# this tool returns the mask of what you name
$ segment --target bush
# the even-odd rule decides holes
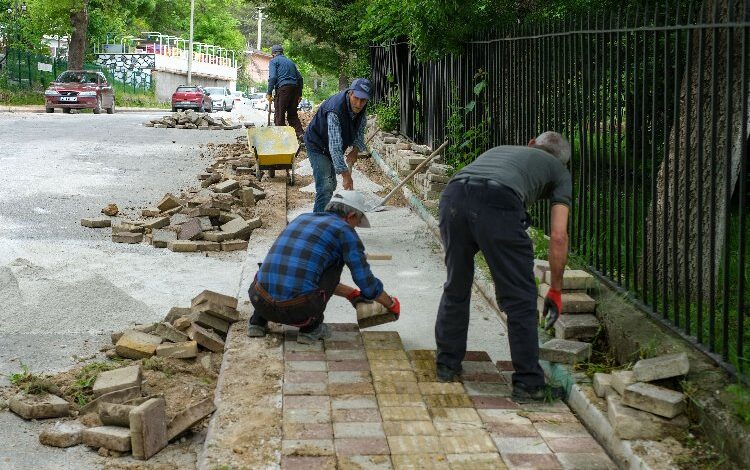
[[[375,112],[380,129],[384,131],[390,132],[398,129],[400,125],[400,99],[397,91],[384,100],[375,105]]]

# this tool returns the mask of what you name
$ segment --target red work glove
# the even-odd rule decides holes
[[[351,293],[346,296],[346,299],[350,301],[350,302],[355,308],[360,303],[371,303],[372,301],[367,299],[363,297],[361,291],[358,289],[354,289]]]
[[[545,324],[544,329],[548,331],[552,329],[555,323],[562,314],[562,292],[559,290],[550,288],[544,300],[543,315],[546,321]]]
[[[390,307],[388,309],[389,312],[394,314],[397,320],[399,319],[400,315],[400,304],[399,300],[395,297],[392,297],[393,303],[394,304]]]

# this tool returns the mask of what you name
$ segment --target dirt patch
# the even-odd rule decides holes
[[[374,159],[370,157],[371,158],[360,158],[357,163],[357,169],[363,173],[372,181],[382,186],[382,190],[376,193],[383,198],[396,186],[390,178],[385,175]],[[408,202],[401,191],[399,191],[386,203],[390,206],[403,207],[409,206]]]

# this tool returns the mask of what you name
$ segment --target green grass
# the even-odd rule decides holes
[[[44,98],[43,91],[16,89],[7,89],[0,88],[0,104],[12,106],[37,105],[44,105]]]
[[[750,388],[738,384],[734,384],[727,387],[726,391],[731,395],[731,403],[734,413],[746,424],[750,425]]]
[[[11,374],[9,377],[10,382],[19,389],[25,393],[35,395],[48,393],[59,394],[59,389],[49,377],[36,374],[30,372],[28,366],[22,364],[20,372]]]
[[[175,373],[174,369],[168,365],[166,360],[161,357],[152,357],[143,360],[143,369],[150,370],[162,372],[165,376],[170,377]]]
[[[105,362],[92,362],[82,367],[76,375],[74,381],[64,391],[65,395],[73,400],[78,406],[83,406],[93,398],[92,387],[98,376],[101,372],[112,370],[121,367],[124,363],[121,361],[109,361]]]

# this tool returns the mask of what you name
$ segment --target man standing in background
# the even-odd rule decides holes
[[[272,45],[272,53],[273,57],[269,64],[269,76],[267,98],[270,106],[275,99],[275,112],[274,123],[277,127],[286,125],[286,121],[294,128],[298,139],[302,140],[303,132],[301,123],[297,113],[297,106],[301,100],[303,87],[303,79],[294,62],[284,56],[282,45]],[[272,94],[275,89],[276,95],[274,99]]]

